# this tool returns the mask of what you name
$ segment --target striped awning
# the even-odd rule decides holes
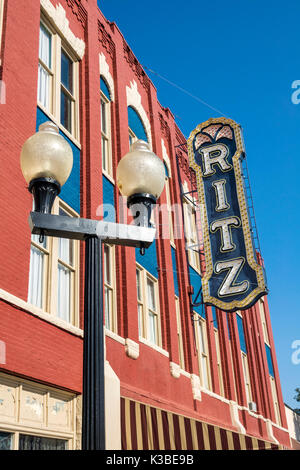
[[[157,408],[135,401],[121,397],[121,419],[122,449],[125,450],[267,450],[279,450],[278,446],[272,443],[253,437],[241,434],[190,418]]]

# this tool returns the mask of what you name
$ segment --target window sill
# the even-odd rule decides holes
[[[105,329],[105,335],[118,342],[123,345],[125,345],[125,340],[124,338],[120,336],[116,333],[106,328]]]
[[[102,168],[102,172],[103,176],[104,176],[114,185],[115,185],[115,181],[113,177],[108,173],[104,170]]]
[[[55,123],[58,127],[65,135],[68,139],[72,141],[73,144],[81,150],[81,145],[79,141],[65,128],[61,124],[55,116],[45,108],[42,104],[38,102],[37,105],[41,110],[42,112],[48,116],[51,121]]]
[[[6,302],[27,312],[28,313],[32,314],[41,319],[75,335],[83,338],[83,330],[77,327],[72,325],[65,321],[25,301],[2,289],[0,289],[0,298]]]
[[[144,344],[150,347],[161,354],[167,357],[169,357],[169,352],[165,350],[157,345],[142,337],[139,337],[139,341]]]

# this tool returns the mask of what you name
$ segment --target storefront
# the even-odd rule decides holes
[[[59,390],[41,385],[36,383],[11,376],[6,374],[0,373],[0,450],[71,450],[76,448],[76,411],[77,399],[75,395]]]
[[[121,419],[122,449],[125,450],[279,450],[279,446],[269,442],[212,425],[180,415],[176,414],[125,398],[121,398]]]

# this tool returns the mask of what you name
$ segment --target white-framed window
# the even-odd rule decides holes
[[[242,361],[243,373],[244,379],[246,392],[247,402],[248,403],[252,401],[252,394],[251,383],[250,378],[248,361],[247,354],[245,354],[242,350],[241,353]]]
[[[264,339],[265,343],[267,343],[269,346],[269,338],[267,325],[265,313],[264,301],[261,299],[259,299],[258,304],[260,315],[262,326]]]
[[[230,339],[229,344],[230,360],[231,360],[232,374],[233,379],[234,393],[235,397],[237,397],[236,380],[234,369],[233,355],[232,350],[232,342]]]
[[[180,303],[179,299],[176,295],[175,298],[175,307],[176,311],[177,331],[178,342],[179,352],[179,363],[180,366],[184,371],[185,367],[184,353],[183,340],[182,329],[181,322]]]
[[[111,178],[113,178],[112,150],[111,135],[111,107],[110,92],[108,87],[105,81],[101,75],[100,80],[100,95],[101,117],[101,146],[102,164],[102,168],[103,172]]]
[[[265,342],[265,349],[267,361],[269,377],[271,389],[273,405],[274,409],[276,423],[280,425],[282,424],[279,405],[277,390],[275,378],[274,368],[271,349],[270,345]]]
[[[79,63],[75,55],[62,37],[58,34],[53,26],[41,15],[39,42],[38,90],[37,97],[38,104],[44,112],[46,112],[62,129],[66,134],[77,141],[79,141]]]
[[[206,321],[199,315],[194,312],[194,322],[196,335],[197,354],[200,380],[202,387],[208,390],[211,390],[211,380],[209,358]]]
[[[197,230],[196,217],[196,211],[195,206],[191,203],[185,199],[183,206],[184,210],[185,223],[186,245],[187,243],[188,256],[190,265],[197,271],[200,272],[200,266],[199,245],[198,234]]]
[[[243,318],[241,312],[237,310],[236,317],[238,329],[240,345],[241,349],[241,354],[243,373],[244,380],[247,400],[248,403],[253,400],[252,388],[249,370],[249,364],[247,350],[246,341],[244,331]]]
[[[137,139],[137,138],[133,131],[129,128],[128,130],[129,134],[129,148]]]
[[[275,414],[276,423],[280,426],[282,425],[282,423],[280,413],[278,398],[276,387],[275,379],[270,374],[270,380],[272,396]]]
[[[38,235],[32,235],[31,244],[28,298],[28,302],[61,319],[75,326],[79,326],[79,241],[72,240],[53,237],[44,237],[42,242]],[[57,198],[53,207],[52,213],[72,217],[79,217],[76,213],[62,201]]]
[[[62,319],[70,323],[74,323],[75,318],[74,317],[76,296],[75,294],[76,290],[75,286],[76,274],[76,264],[79,262],[76,259],[76,250],[75,248],[76,242],[70,239],[58,238],[57,242],[58,244],[57,269],[57,316]],[[66,209],[59,206],[58,213],[61,216],[71,217],[70,213]],[[56,260],[53,256],[53,261],[56,266]]]
[[[159,306],[158,283],[156,278],[155,278],[141,266],[137,265],[136,271],[137,293],[138,310],[139,332],[139,336],[147,340],[151,343],[160,347],[161,347],[161,336],[160,313]]]
[[[50,241],[48,237],[44,237],[44,239],[40,241],[38,235],[32,235],[31,240],[30,266],[29,281],[28,302],[44,310],[47,310],[47,290],[50,252],[49,249]]]
[[[220,394],[221,396],[225,396],[224,393],[224,385],[222,368],[221,353],[220,347],[219,332],[217,328],[214,328],[214,334],[216,350],[217,362],[217,369],[219,381],[220,390]]]
[[[117,333],[117,325],[116,302],[116,291],[115,287],[116,283],[115,276],[115,247],[110,245],[104,244],[104,264],[103,262],[104,270],[104,300],[105,322],[105,327],[113,332]]]

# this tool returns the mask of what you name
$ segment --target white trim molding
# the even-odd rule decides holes
[[[279,445],[279,443],[277,439],[275,437],[273,433],[273,426],[271,420],[267,419],[265,420],[266,424],[267,432],[269,437],[275,444]]]
[[[106,336],[111,338],[116,341],[125,346],[125,339],[120,336],[116,333],[106,328],[105,329],[105,334]]]
[[[229,402],[231,419],[233,426],[237,427],[238,431],[242,434],[246,434],[246,430],[244,426],[242,424],[239,419],[239,408],[236,402],[232,401]]]
[[[48,313],[41,309],[25,301],[2,289],[0,289],[0,299],[2,299],[8,303],[14,306],[18,307],[27,312],[36,316],[45,321],[54,325],[75,335],[83,338],[83,330],[57,317],[52,314]]]
[[[141,102],[141,96],[138,91],[137,84],[134,80],[130,83],[130,87],[126,86],[127,106],[131,106],[136,110],[140,117],[143,123],[148,140],[149,147],[152,151],[152,144],[151,127],[150,122],[144,109]]]
[[[139,339],[140,343],[142,343],[158,352],[163,355],[167,357],[169,357],[169,352],[165,350],[159,346],[140,336]]]
[[[127,356],[128,356],[133,359],[138,359],[139,355],[139,344],[132,340],[128,338],[126,338],[125,341],[125,349]]]
[[[191,383],[193,396],[194,400],[202,401],[201,391],[201,387],[200,380],[199,376],[195,375],[196,374],[191,374]]]
[[[173,362],[170,362],[170,369],[171,375],[175,378],[179,378],[181,374],[181,370],[180,365]]]
[[[120,388],[120,380],[108,361],[105,361],[105,415],[106,437],[106,450],[121,450],[121,411]]]
[[[110,99],[113,103],[115,95],[114,88],[114,83],[113,78],[110,72],[108,63],[107,63],[105,55],[104,55],[102,51],[99,55],[99,62],[100,76],[104,76],[103,77],[107,83],[110,93]]]
[[[85,42],[81,39],[76,37],[74,33],[70,30],[69,21],[66,16],[66,12],[60,3],[54,7],[50,0],[40,0],[41,6],[46,15],[52,20],[55,26],[58,31],[63,37],[67,42],[76,54],[80,60],[83,58],[85,51]]]

